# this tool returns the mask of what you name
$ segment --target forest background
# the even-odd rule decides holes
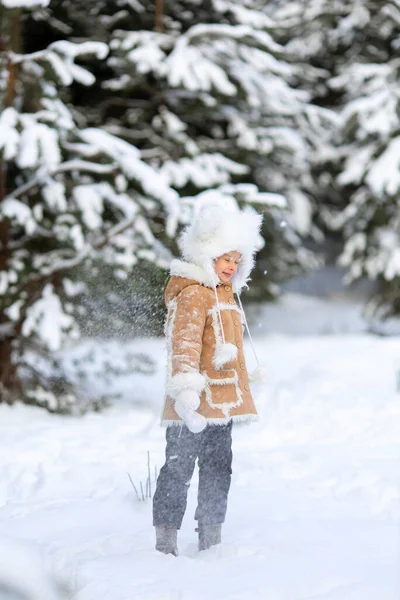
[[[17,398],[61,413],[102,407],[107,398],[88,398],[84,390],[85,364],[100,364],[93,351],[67,372],[58,352],[82,338],[123,340],[162,334],[164,309],[162,296],[170,258],[178,253],[177,236],[204,203],[220,201],[233,206],[251,205],[264,214],[263,241],[247,302],[277,301],[283,282],[324,265],[340,265],[348,286],[360,280],[369,281],[365,313],[381,320],[400,314],[400,130],[399,89],[400,2],[364,0],[253,1],[205,0],[95,0],[0,0],[0,401],[13,403]],[[129,353],[123,366],[103,358],[101,374],[126,370],[152,373],[151,356]]]

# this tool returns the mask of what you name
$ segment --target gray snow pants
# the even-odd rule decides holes
[[[194,518],[201,524],[219,524],[224,522],[227,508],[227,501],[231,480],[232,468],[232,422],[225,425],[208,425],[201,433],[192,434],[186,426],[169,426],[166,431],[166,461],[158,476],[156,490],[153,501],[153,526],[172,525],[180,528],[186,508],[188,491],[196,460],[198,458],[199,475],[198,504]]]

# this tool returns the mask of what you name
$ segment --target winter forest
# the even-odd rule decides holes
[[[400,593],[400,451],[399,438],[400,346],[400,0],[0,0],[0,533],[0,600],[223,600],[398,600]],[[196,503],[196,475],[190,488],[178,558],[155,554],[150,503],[164,456],[164,432],[159,426],[165,382],[164,295],[171,261],[179,255],[178,237],[204,207],[217,202],[240,210],[250,206],[264,216],[256,263],[243,300],[256,347],[267,372],[266,383],[255,392],[261,422],[235,430],[233,480],[222,545],[197,554],[190,511]],[[249,363],[254,362],[246,334],[244,344]]]

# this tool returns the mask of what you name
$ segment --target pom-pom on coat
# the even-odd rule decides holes
[[[229,210],[219,205],[210,205],[202,208],[193,224],[187,227],[181,239],[183,260],[174,260],[171,264],[171,276],[165,291],[165,300],[168,311],[165,328],[167,343],[167,374],[166,397],[162,423],[167,426],[182,423],[174,408],[174,401],[182,390],[193,390],[200,395],[200,405],[197,410],[211,424],[225,424],[232,420],[242,422],[257,420],[257,414],[250,388],[250,380],[243,351],[243,329],[245,318],[239,297],[239,307],[236,303],[234,293],[238,295],[247,282],[254,263],[254,253],[262,243],[259,233],[262,217],[252,209],[238,210]],[[214,269],[214,259],[232,251],[240,252],[241,258],[237,271],[230,283],[221,283]]]

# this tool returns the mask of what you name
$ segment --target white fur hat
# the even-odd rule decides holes
[[[221,204],[210,204],[202,207],[192,223],[183,231],[180,241],[180,246],[183,257],[186,261],[193,263],[205,270],[211,278],[215,274],[213,260],[230,251],[238,251],[242,255],[237,271],[232,280],[234,290],[238,291],[245,286],[254,265],[254,253],[263,246],[263,241],[260,235],[262,216],[251,207],[247,207],[243,210],[228,208]]]

